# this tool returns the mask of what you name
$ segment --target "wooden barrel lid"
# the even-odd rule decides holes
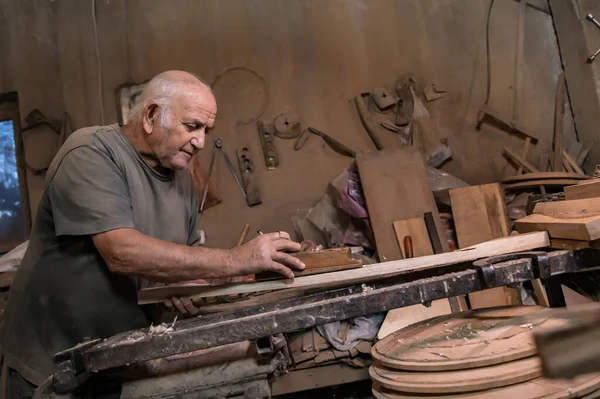
[[[436,317],[414,324],[389,335],[374,345],[371,352],[373,358],[386,367],[402,370],[419,371],[437,371],[460,370],[492,365],[525,358],[536,354],[536,349],[531,331],[534,324],[515,325],[511,318],[533,313],[545,308],[537,306],[513,306],[475,310]],[[535,322],[536,327],[548,322],[549,318],[542,318]]]
[[[373,384],[372,392],[376,399],[479,399],[508,399],[512,398],[527,399],[561,399],[580,398],[593,392],[600,388],[600,374],[592,374],[581,376],[570,381],[560,380],[551,380],[543,378],[538,378],[525,382],[504,387],[492,389],[476,392],[441,395],[437,394],[433,395],[428,395],[408,393],[402,393],[385,388],[376,383]]]
[[[541,369],[539,357],[532,357],[502,364],[465,370],[427,372],[405,371],[390,369],[375,363],[369,368],[371,378],[383,387],[396,391],[427,394],[443,394],[465,392],[471,392],[501,387],[534,379],[541,376]]]

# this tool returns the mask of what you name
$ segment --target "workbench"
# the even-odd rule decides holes
[[[300,296],[227,312],[223,312],[180,321],[175,324],[171,332],[160,335],[150,335],[146,329],[122,333],[104,340],[91,341],[57,355],[55,359],[57,366],[54,376],[54,387],[63,392],[74,388],[91,375],[109,375],[175,355],[187,354],[216,347],[244,342],[258,341],[267,354],[281,353],[273,350],[273,342],[265,338],[323,324],[386,311],[392,309],[417,304],[429,305],[431,301],[458,296],[495,287],[513,285],[540,278],[545,288],[550,306],[555,307],[565,306],[560,285],[561,278],[565,275],[593,269],[600,264],[600,251],[591,249],[576,251],[535,251],[512,254],[445,266],[362,284],[310,292]],[[262,371],[263,375],[282,370],[280,364]],[[188,387],[185,391],[192,395],[195,387]]]

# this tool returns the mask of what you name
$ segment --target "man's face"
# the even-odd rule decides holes
[[[165,169],[181,170],[187,167],[193,155],[203,148],[205,143],[205,136],[214,126],[217,109],[216,101],[211,93],[207,89],[189,94],[178,96],[172,100],[168,109],[162,109],[158,112],[167,112],[162,116],[166,123],[166,127],[162,125],[159,120],[155,121],[151,134],[148,139],[148,143],[154,155]]]

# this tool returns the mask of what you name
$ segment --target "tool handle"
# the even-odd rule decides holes
[[[404,239],[405,259],[413,258],[414,257],[414,253],[413,246],[412,237],[410,236],[405,236]]]
[[[324,141],[333,149],[337,152],[343,155],[351,157],[356,157],[356,152],[335,139],[328,135],[312,127],[307,127],[310,132],[323,138]]]
[[[367,120],[367,111],[364,103],[358,96],[354,98],[354,102],[360,119],[362,124],[373,142],[377,150],[382,150],[383,146],[381,142],[370,125]]]

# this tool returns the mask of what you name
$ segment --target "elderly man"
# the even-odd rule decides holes
[[[299,251],[300,245],[292,241],[286,233],[264,234],[240,247],[227,250],[198,247],[196,224],[198,204],[191,176],[186,169],[193,155],[204,147],[205,137],[214,126],[217,109],[216,101],[209,87],[194,75],[180,71],[169,71],[158,75],[149,82],[127,124],[85,128],[73,133],[59,151],[47,172],[44,192],[40,201],[28,249],[12,286],[2,332],[2,349],[9,368],[11,396],[26,397],[33,385],[40,385],[53,371],[52,355],[87,339],[108,337],[117,333],[149,325],[146,313],[136,303],[137,278],[166,282],[239,276],[272,270],[293,279],[292,268],[301,269],[305,266],[286,252]],[[173,303],[180,311],[195,312],[195,307],[189,299],[173,299]]]

